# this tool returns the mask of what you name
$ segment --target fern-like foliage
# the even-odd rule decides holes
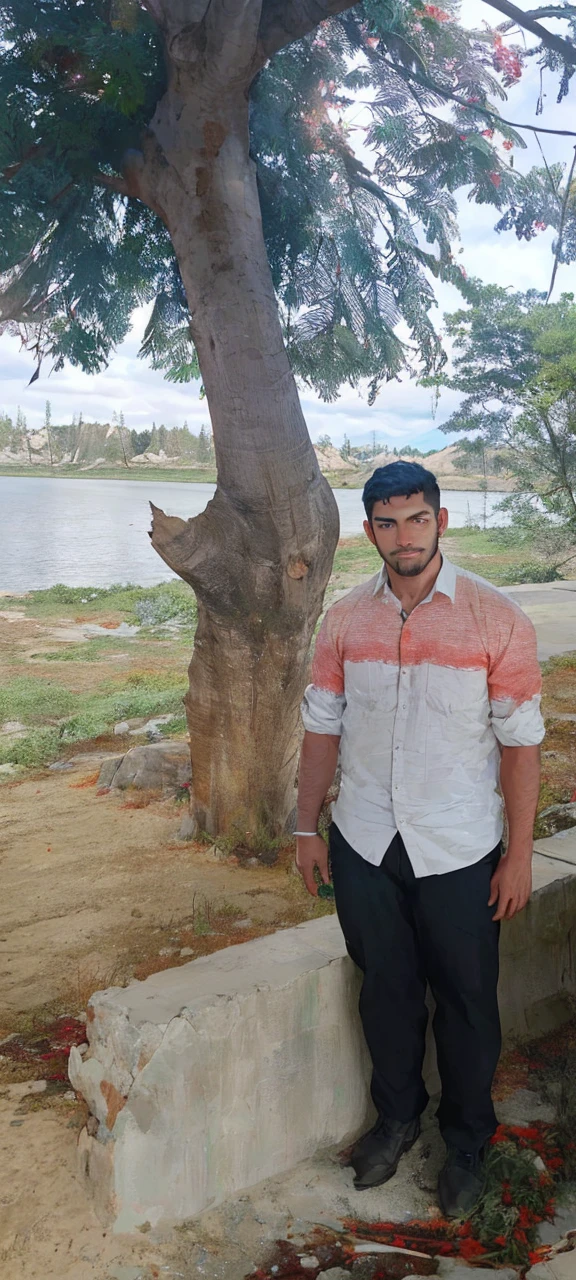
[[[432,372],[445,359],[431,318],[434,275],[468,288],[452,252],[457,235],[455,193],[466,187],[472,200],[493,205],[500,215],[499,226],[529,239],[541,223],[559,226],[564,195],[561,169],[520,177],[494,145],[494,133],[509,146],[523,146],[520,135],[500,120],[499,107],[521,54],[502,54],[502,40],[487,29],[472,33],[461,28],[453,0],[441,7],[414,0],[365,0],[278,53],[257,77],[251,91],[251,149],[256,165],[266,245],[289,353],[295,372],[330,401],[344,381],[354,386],[367,379],[372,400],[382,383],[408,364]],[[199,376],[185,296],[173,247],[163,222],[146,206],[107,187],[131,163],[165,88],[166,74],[158,29],[138,0],[0,0],[0,93],[3,104],[0,137],[0,324],[20,333],[38,363],[47,358],[59,369],[66,360],[91,373],[103,367],[128,331],[133,308],[146,302],[153,304],[140,354],[176,382]],[[350,105],[362,112],[367,165],[355,156],[346,119]],[[576,255],[576,210],[570,201],[563,231],[561,254],[565,261]]]

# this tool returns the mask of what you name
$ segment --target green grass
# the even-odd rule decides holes
[[[59,650],[31,655],[39,660],[47,662],[90,662],[121,656],[134,647],[135,641],[130,639],[122,641],[113,638],[113,632],[111,638],[97,637],[75,644],[60,644]]]
[[[560,670],[576,670],[576,650],[562,654],[553,656],[542,664],[542,672],[546,675],[551,674],[555,671]]]
[[[11,741],[0,741],[0,763],[24,764],[31,767],[47,763],[69,744],[109,734],[116,722],[126,719],[172,713],[182,718],[182,700],[185,690],[185,675],[177,670],[162,673],[132,672],[122,683],[107,681],[97,692],[76,694],[54,682],[26,677],[18,677],[0,687],[0,721],[17,720],[31,728],[27,736]]]
[[[152,479],[172,482],[189,483],[216,483],[216,470],[206,470],[193,467],[187,468],[167,468],[139,466],[127,468],[123,466],[103,466],[83,472],[78,466],[66,465],[53,468],[34,464],[33,466],[9,466],[0,467],[0,475],[51,478],[49,479],[78,478],[87,480],[102,479],[148,481]]]
[[[195,626],[197,615],[196,599],[190,587],[182,581],[176,580],[150,587],[143,587],[132,584],[114,584],[108,588],[72,587],[61,584],[42,590],[31,591],[26,597],[5,597],[2,606],[24,608],[28,615],[43,620],[53,617],[75,619],[78,615],[87,621],[100,619],[104,612],[118,616],[124,621],[145,626],[160,625],[168,621],[176,621],[188,627]]]

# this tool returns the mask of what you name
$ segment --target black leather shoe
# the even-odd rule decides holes
[[[483,1192],[485,1183],[485,1174],[483,1164],[484,1150],[474,1153],[464,1152],[454,1147],[449,1147],[444,1165],[440,1172],[438,1183],[438,1193],[439,1203],[444,1217],[451,1219],[467,1218],[478,1202]]]
[[[372,1130],[363,1136],[352,1150],[350,1161],[355,1173],[354,1184],[355,1189],[365,1189],[378,1186],[388,1181],[396,1172],[401,1156],[413,1146],[420,1134],[420,1120],[417,1118],[407,1124],[392,1120],[379,1120]]]

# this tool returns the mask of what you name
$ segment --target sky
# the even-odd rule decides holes
[[[111,360],[108,369],[91,377],[70,366],[50,376],[48,364],[32,387],[27,386],[34,368],[33,357],[21,350],[17,340],[6,335],[0,338],[0,408],[14,417],[19,404],[32,428],[41,426],[46,399],[50,399],[53,423],[69,422],[81,410],[86,421],[110,421],[113,413],[123,411],[127,428],[139,430],[162,422],[168,427],[181,426],[185,420],[196,434],[209,420],[207,403],[199,397],[199,384],[172,385],[137,356],[149,309],[135,311],[132,331]],[[407,378],[385,384],[374,406],[369,407],[364,393],[345,386],[337,402],[327,405],[305,386],[300,395],[312,440],[326,434],[339,446],[347,434],[352,444],[371,442],[374,434],[381,445],[441,447],[451,441],[437,430],[458,404],[458,394],[444,391],[436,407],[431,392]],[[493,230],[497,211],[468,202],[465,191],[458,199],[462,250],[458,259],[469,276],[516,289],[548,289],[552,268],[552,231],[546,230],[529,243],[518,241],[512,231],[499,235]],[[576,76],[570,94],[560,106],[556,104],[558,77],[547,73],[543,114],[536,118],[535,109],[539,86],[537,68],[529,63],[520,83],[509,91],[508,100],[500,109],[509,119],[560,129],[575,129]],[[501,17],[480,0],[463,0],[462,19],[468,26],[497,25]],[[434,282],[437,303],[433,321],[440,330],[444,313],[462,306],[461,296],[452,286]],[[571,164],[573,139],[541,136],[547,161]],[[526,132],[527,150],[514,149],[515,166],[523,171],[543,161],[533,136]],[[559,267],[554,297],[565,291],[576,291],[576,264]],[[547,25],[562,32],[562,24],[550,21]]]

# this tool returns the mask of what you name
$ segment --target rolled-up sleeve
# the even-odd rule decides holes
[[[505,626],[500,627],[497,645],[491,655],[488,673],[488,688],[491,711],[491,722],[495,735],[502,746],[517,747],[538,745],[544,737],[545,729],[540,708],[542,680],[537,655],[536,635],[532,622],[515,606]]]
[[[344,672],[338,644],[334,619],[328,611],[323,620],[316,642],[312,666],[312,682],[306,689],[301,706],[302,719],[306,730],[313,733],[335,735],[342,735],[342,718],[346,703],[344,687]]]

